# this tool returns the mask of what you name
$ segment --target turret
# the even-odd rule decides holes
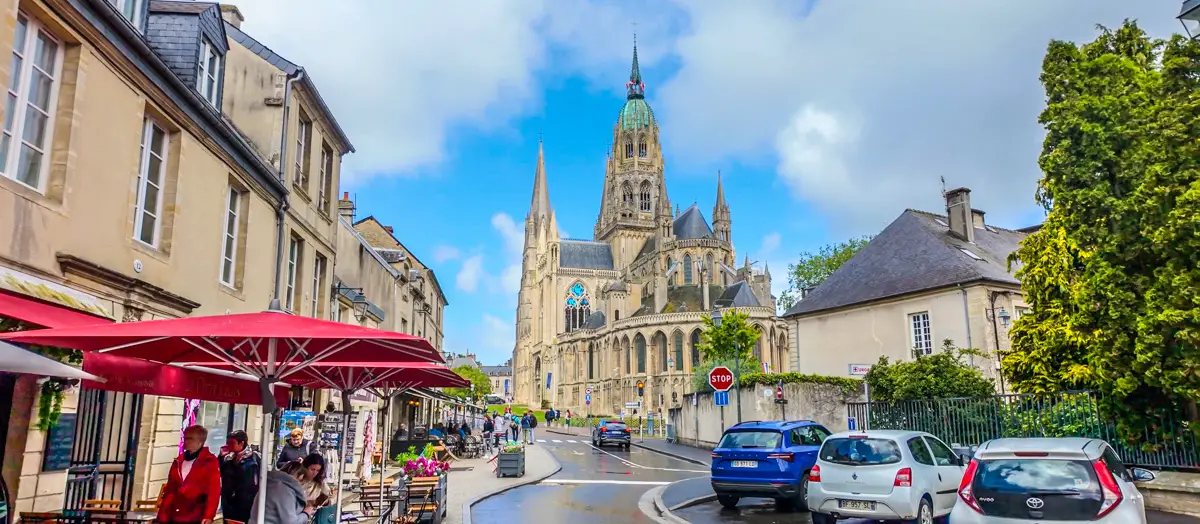
[[[712,213],[713,221],[713,232],[716,239],[731,243],[731,225],[730,210],[726,203],[723,191],[722,179],[720,171],[718,171],[716,198]]]

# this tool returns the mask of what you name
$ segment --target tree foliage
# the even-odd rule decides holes
[[[490,378],[478,368],[470,365],[463,365],[452,369],[455,373],[471,382],[474,386],[473,397],[471,388],[446,388],[445,392],[450,395],[466,398],[478,399],[492,392],[492,386]]]
[[[1024,241],[1009,263],[1017,264],[1030,314],[1021,316],[1012,330],[1012,350],[1003,356],[1003,370],[1016,391],[1037,393],[1073,389],[1099,390],[1103,410],[1116,416],[1121,434],[1131,437],[1184,409],[1194,421],[1196,401],[1200,394],[1200,280],[1200,122],[1200,46],[1178,34],[1168,41],[1151,39],[1130,20],[1114,31],[1101,27],[1098,39],[1083,46],[1052,40],[1044,59],[1041,77],[1048,103],[1040,118],[1047,132],[1039,163],[1044,174],[1035,196],[1048,212],[1044,226]]]
[[[816,286],[850,259],[871,240],[872,236],[863,236],[838,243],[828,244],[815,253],[811,252],[802,252],[796,264],[789,264],[788,271],[788,277],[789,287],[779,296],[778,300],[780,307],[785,310],[790,309],[801,296],[802,290]]]
[[[738,371],[737,367],[738,361],[732,358],[712,361],[703,358],[700,365],[693,367],[693,374],[691,378],[692,391],[701,392],[713,391],[708,381],[708,374],[715,366],[725,366],[737,375]],[[751,355],[740,361],[740,366],[742,383],[746,385],[745,378],[755,373],[761,374],[761,363]]]
[[[756,343],[761,336],[761,332],[753,326],[747,323],[748,314],[733,310],[722,312],[720,326],[715,326],[710,316],[703,316],[703,327],[701,332],[700,343],[697,347],[705,361],[731,360],[740,356],[744,360],[749,358]]]
[[[983,356],[978,350],[956,348],[948,338],[943,343],[942,349],[927,356],[915,350],[914,360],[892,363],[883,355],[864,378],[870,389],[871,400],[892,402],[910,400],[971,397],[975,399],[995,395],[995,384],[967,361],[969,356]]]

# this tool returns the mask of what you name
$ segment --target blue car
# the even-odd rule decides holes
[[[712,453],[711,484],[720,504],[727,508],[734,508],[742,497],[773,498],[779,506],[805,509],[809,472],[814,465],[821,443],[832,433],[820,424],[809,420],[793,421],[746,421],[728,428]]]

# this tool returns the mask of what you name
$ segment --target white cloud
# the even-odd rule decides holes
[[[497,293],[514,294],[520,290],[522,257],[524,245],[524,232],[523,227],[519,227],[515,221],[510,215],[501,212],[494,215],[491,220],[492,226],[500,235],[505,247],[506,265],[501,271],[497,283],[492,287]]]
[[[456,278],[456,284],[459,290],[469,293],[474,293],[478,288],[479,282],[485,275],[483,269],[483,255],[475,255],[468,258],[464,261]]]
[[[455,247],[447,245],[437,245],[433,252],[433,258],[435,262],[440,263],[452,260],[458,259],[461,255],[460,251]]]
[[[759,249],[755,255],[756,261],[761,262],[765,268],[773,268],[771,291],[777,298],[788,286],[786,269],[789,262],[786,258],[788,253],[779,251],[782,244],[782,235],[777,232],[771,232],[763,237]]]

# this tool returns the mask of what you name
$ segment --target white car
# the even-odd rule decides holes
[[[1147,470],[1126,467],[1110,445],[1101,440],[1085,438],[1020,438],[989,440],[979,447],[968,467],[958,494],[960,500],[949,518],[955,524],[1030,524],[1052,521],[1056,524],[1086,523],[1093,524],[1146,524],[1144,500],[1133,482],[1154,480],[1154,474]]]
[[[935,519],[949,514],[957,499],[957,493],[965,468],[963,461],[950,447],[934,436],[925,432],[880,430],[843,432],[832,435],[825,439],[809,476],[807,499],[813,524],[833,524],[839,519],[860,518],[874,520],[914,520],[919,524],[932,524]]]

